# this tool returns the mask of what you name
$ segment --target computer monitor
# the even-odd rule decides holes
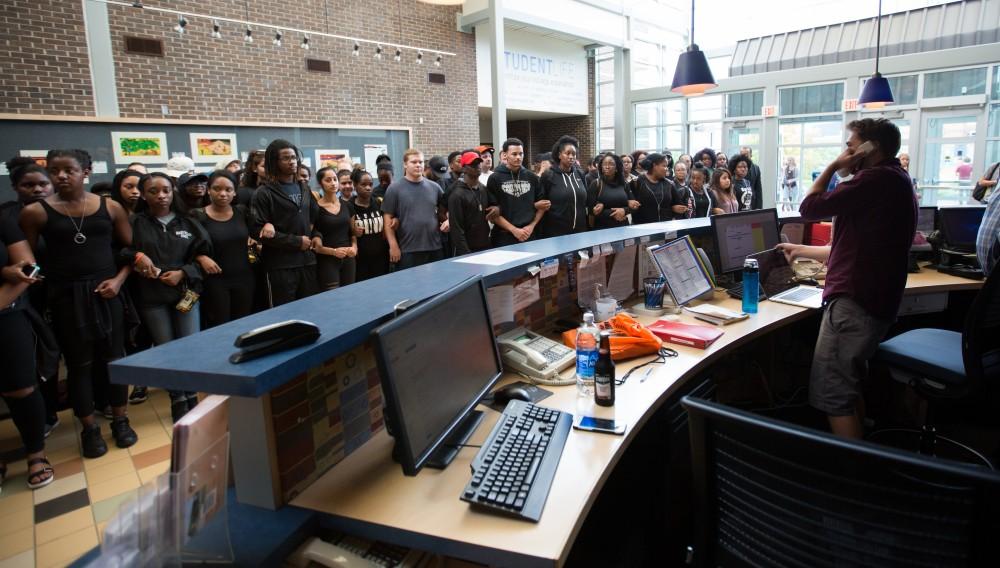
[[[458,445],[464,443],[482,419],[482,412],[473,410],[483,395],[490,391],[502,374],[502,367],[489,313],[484,282],[478,275],[407,311],[371,332],[385,402],[386,424],[395,439],[394,458],[400,462],[405,475],[416,475],[423,466],[444,468],[458,452]]]
[[[937,207],[931,206],[926,207],[919,207],[916,230],[921,232],[925,237],[935,230],[935,220],[937,209]]]
[[[713,235],[720,264],[718,269],[719,273],[733,272],[741,270],[746,256],[774,248],[780,242],[778,229],[777,210],[773,208],[712,216],[711,221]]]
[[[944,242],[947,247],[959,251],[974,251],[976,246],[976,240],[979,228],[985,211],[985,207],[941,207],[939,211],[941,228],[944,234]]]

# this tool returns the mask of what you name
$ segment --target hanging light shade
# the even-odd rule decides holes
[[[880,31],[881,25],[881,8],[882,2],[879,0],[877,25],[876,44],[875,71],[871,78],[866,81],[861,94],[858,100],[859,104],[866,108],[881,108],[894,102],[894,100],[888,80],[881,75],[879,71],[879,65],[880,43],[881,35]]]
[[[694,16],[695,4],[692,0],[691,13],[691,43],[687,50],[679,55],[670,91],[687,96],[698,96],[703,94],[708,90],[719,85],[715,81],[705,55],[694,42],[695,17]]]

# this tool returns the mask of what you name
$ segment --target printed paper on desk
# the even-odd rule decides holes
[[[465,256],[454,259],[454,262],[485,265],[495,266],[499,266],[537,256],[537,253],[514,251],[491,251],[483,253]]]
[[[512,303],[514,312],[520,311],[529,307],[535,302],[540,299],[539,278],[531,278],[515,286],[514,285]]]
[[[558,258],[550,258],[541,262],[540,266],[541,270],[540,275],[541,278],[548,278],[558,274],[559,266],[559,262]]]
[[[635,292],[635,287],[633,277],[635,272],[637,247],[632,246],[624,249],[615,256],[614,262],[608,284],[608,291],[612,297],[620,301],[624,301]]]
[[[494,325],[501,323],[514,321],[513,292],[513,285],[502,285],[489,288],[487,291],[487,298],[491,319]]]
[[[606,268],[606,264],[602,257],[598,257],[591,260],[589,264],[585,265],[581,263],[578,268],[577,273],[577,289],[578,305],[593,308],[596,300],[595,291],[595,284],[599,283],[605,286],[607,281]]]
[[[657,278],[661,276],[660,270],[653,260],[649,252],[648,247],[654,247],[664,243],[660,241],[648,242],[642,247],[638,259],[638,272],[640,284],[646,278]]]

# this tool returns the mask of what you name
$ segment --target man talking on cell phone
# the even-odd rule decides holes
[[[828,263],[824,294],[825,312],[823,316],[812,363],[809,392],[810,404],[826,414],[834,434],[861,439],[864,407],[859,383],[867,376],[867,363],[896,317],[906,283],[909,249],[916,229],[917,203],[910,178],[896,157],[901,141],[899,129],[887,119],[867,119],[851,121],[848,127],[851,133],[844,152],[828,165],[815,181],[799,208],[803,220],[812,221],[835,217],[833,237],[830,247],[779,244],[791,263],[795,258],[810,258]],[[854,174],[827,193],[827,185],[837,170]]]

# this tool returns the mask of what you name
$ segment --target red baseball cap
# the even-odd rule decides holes
[[[482,159],[478,153],[472,151],[463,153],[460,159],[460,163],[463,168],[470,165],[477,165],[482,162]]]
[[[495,153],[495,149],[493,147],[486,145],[480,145],[475,148],[475,149],[479,154],[483,154],[484,153],[489,152],[491,155]]]

